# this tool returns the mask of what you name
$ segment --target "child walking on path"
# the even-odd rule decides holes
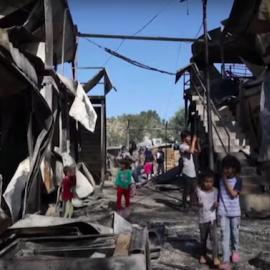
[[[117,210],[121,212],[120,213],[128,216],[130,213],[130,195],[131,197],[130,189],[132,182],[132,172],[130,169],[130,164],[129,160],[124,159],[120,161],[120,164],[121,168],[116,178],[115,184],[117,188]],[[122,211],[122,196],[125,196],[126,208],[124,214]]]
[[[216,212],[218,205],[218,192],[216,188],[214,188],[215,173],[211,170],[204,171],[202,184],[197,189],[197,204],[199,207],[199,224],[201,243],[202,248],[201,251],[200,264],[207,264],[207,241],[209,234],[210,236],[211,243],[212,249],[212,256],[213,262],[215,266],[219,266],[220,262],[218,258],[218,242],[217,229]]]
[[[65,166],[64,169],[64,173],[65,177],[63,180],[62,188],[63,188],[62,194],[63,208],[63,217],[66,218],[71,218],[73,214],[73,209],[72,200],[74,196],[73,191],[76,186],[76,173],[74,168],[70,166]]]
[[[218,213],[220,220],[222,239],[223,259],[223,263],[219,269],[224,270],[231,270],[230,259],[233,263],[237,263],[241,260],[238,252],[239,244],[239,233],[241,212],[239,200],[239,195],[241,191],[242,187],[242,179],[237,176],[241,170],[241,166],[239,161],[235,157],[231,156],[226,156],[221,163],[223,175],[219,183],[219,204]]]

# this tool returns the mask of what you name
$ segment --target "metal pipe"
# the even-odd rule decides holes
[[[148,130],[152,131],[157,130],[164,130],[164,128],[142,128],[130,127],[129,130]],[[167,130],[179,130],[179,128],[172,128],[168,127]],[[112,127],[112,129],[117,130],[123,130],[123,128],[116,128]]]
[[[189,128],[188,127],[188,100],[186,94],[184,95],[185,105],[185,129]]]
[[[209,61],[209,54],[208,41],[207,20],[207,0],[202,0],[203,2],[203,20],[204,32],[205,52],[205,59],[206,73],[205,71],[206,82],[207,96],[206,94],[207,104],[207,116],[208,132],[208,136],[209,156],[209,166],[213,171],[214,169],[214,163],[213,142],[212,126],[211,111],[211,105],[210,86],[210,82]]]
[[[165,149],[166,153],[165,151],[166,155],[166,172],[168,170],[168,166],[167,161],[168,163],[168,156],[167,158],[168,153],[167,148],[167,135],[168,125],[168,121],[166,121],[165,128],[165,133],[166,147],[166,151]]]
[[[129,147],[130,143],[130,120],[128,120],[127,125],[127,131],[126,129],[127,135],[127,147]]]
[[[65,9],[64,14],[63,26],[62,41],[62,57],[61,61],[62,65],[62,75],[64,75],[64,71],[65,55],[65,44],[66,28],[66,23],[67,13],[68,9]]]
[[[78,33],[78,37],[87,38],[96,38],[115,39],[135,40],[141,40],[158,41],[177,42],[204,42],[204,40],[202,39],[186,38],[166,37],[158,37],[144,36],[140,36],[122,35],[118,35],[100,34],[96,34],[82,33]]]
[[[101,192],[104,186],[105,180],[106,162],[106,153],[105,138],[106,134],[105,127],[105,102],[106,101],[102,100],[101,105],[101,114],[100,118],[101,124],[101,153],[101,179],[100,188]]]
[[[77,67],[77,69],[82,69],[80,70],[87,69],[104,69],[104,67]],[[75,68],[75,67],[74,66],[74,68]]]

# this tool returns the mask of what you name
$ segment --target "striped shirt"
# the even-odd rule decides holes
[[[218,215],[223,216],[232,217],[236,217],[241,216],[241,211],[240,207],[239,196],[235,198],[232,197],[226,187],[224,183],[223,179],[221,179],[219,185],[219,202]],[[240,194],[242,187],[242,179],[238,177],[234,177],[232,178],[227,180],[228,185],[231,187]]]

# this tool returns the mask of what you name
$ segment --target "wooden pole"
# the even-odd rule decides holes
[[[203,19],[204,33],[205,53],[205,62],[206,70],[205,74],[207,94],[206,96],[207,102],[207,115],[208,133],[208,137],[209,157],[209,166],[213,171],[214,169],[214,162],[213,143],[212,124],[211,109],[211,105],[210,84],[210,80],[209,59],[209,52],[208,41],[207,18],[207,0],[202,0],[203,2]]]
[[[45,23],[45,67],[48,69],[53,69],[54,59],[53,54],[54,50],[53,31],[53,17],[52,4],[52,0],[44,0]],[[44,183],[48,193],[51,189],[51,143],[50,141],[46,150],[44,164],[45,162],[44,171]],[[46,83],[45,90],[45,99],[47,102],[52,112],[53,112],[53,88],[52,83]]]
[[[184,96],[185,106],[185,129],[189,128],[188,127],[188,111],[189,113],[188,106],[188,100],[185,92]]]
[[[127,131],[126,129],[127,135],[127,147],[129,147],[130,141],[130,120],[128,120],[127,127]]]
[[[76,50],[74,60],[72,63],[72,67],[73,81],[77,83],[78,81],[78,57],[79,43],[79,39],[80,38],[76,37]],[[76,132],[75,149],[75,158],[76,162],[79,162],[80,158],[81,147],[80,140],[81,142],[80,138],[81,134],[80,133],[80,128],[79,123],[80,122],[76,121]]]
[[[168,163],[168,159],[167,155],[168,157],[167,144],[167,139],[168,133],[167,135],[168,127],[168,121],[166,121],[165,128],[165,133],[166,147],[165,152],[166,150],[166,172],[168,168],[168,166],[167,161]]]
[[[66,29],[66,23],[67,13],[68,9],[65,9],[64,14],[63,27],[62,42],[62,55],[61,59],[62,65],[62,75],[64,75],[64,71],[65,71],[64,67],[65,61],[65,45]]]
[[[26,98],[30,98],[26,102],[28,108],[27,109],[29,110],[28,125],[27,135],[28,149],[29,156],[30,168],[32,168],[32,159],[34,150],[33,133],[32,127],[33,121],[33,95],[32,91],[30,91]]]
[[[60,115],[59,120],[59,125],[60,145],[60,149],[62,153],[65,152],[70,153],[70,140],[69,125],[68,104],[68,95],[67,90],[68,89],[64,88],[62,89],[64,96],[62,102],[62,106]],[[62,74],[64,77],[65,68],[64,70],[65,60],[65,54],[66,26],[66,21],[68,9],[65,9],[64,14],[63,28],[62,45]]]
[[[105,179],[106,163],[106,155],[105,138],[106,134],[105,133],[105,107],[104,100],[102,100],[101,103],[101,123],[101,154],[100,152],[101,158],[101,185],[100,183],[101,190],[101,192],[104,186]]]

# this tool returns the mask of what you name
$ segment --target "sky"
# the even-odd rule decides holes
[[[202,24],[202,0],[190,0],[185,3],[181,3],[177,0],[113,0],[68,0],[73,20],[81,33],[127,35],[132,35],[149,22],[155,15],[159,14],[155,20],[137,35],[146,36],[159,36],[174,37],[195,38]],[[129,113],[133,114],[149,110],[156,110],[162,119],[169,120],[178,108],[183,106],[183,81],[181,80],[175,85],[175,76],[168,75],[142,69],[115,57],[111,58],[109,62],[104,65],[111,55],[80,37],[79,44],[79,67],[106,67],[111,80],[118,91],[111,91],[107,96],[107,117],[116,116]],[[131,40],[125,40],[118,53],[143,64],[166,71],[173,72],[189,63],[191,56],[191,43],[175,42]],[[221,26],[220,21],[228,18],[234,0],[208,0],[208,30]],[[116,39],[102,39],[92,38],[91,40],[112,50],[116,50],[122,40]],[[99,70],[78,70],[79,81],[83,83],[93,77]],[[88,94],[93,95],[103,95],[103,85],[98,85]],[[202,28],[199,34],[203,34]]]

